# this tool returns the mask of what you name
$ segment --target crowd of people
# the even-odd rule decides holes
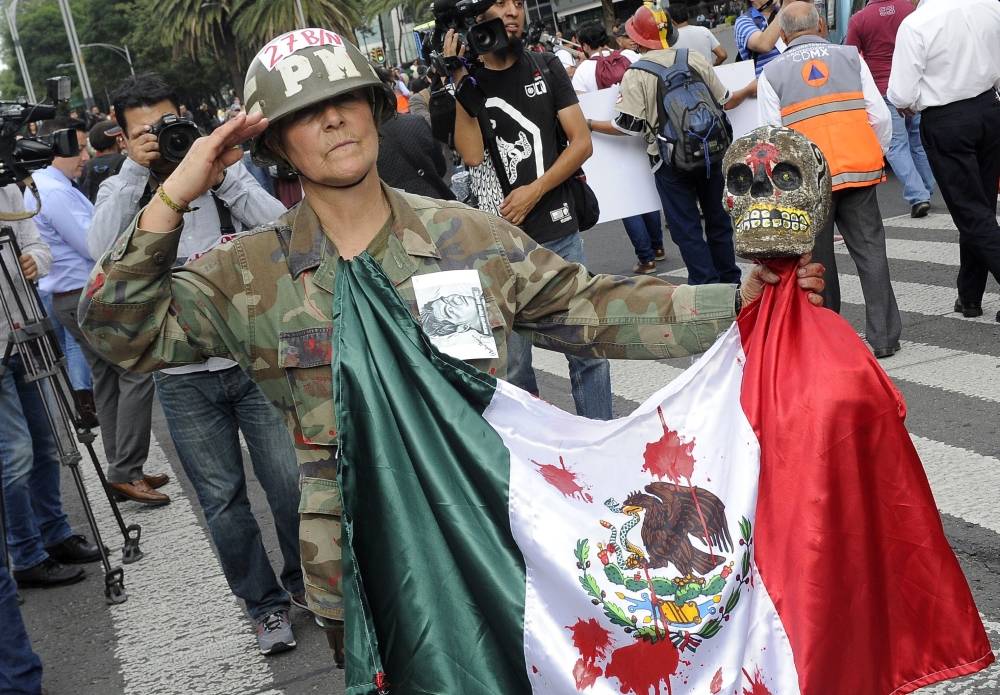
[[[808,136],[828,166],[833,206],[798,274],[811,300],[839,312],[835,230],[857,266],[866,304],[866,338],[879,359],[900,350],[901,321],[892,288],[876,188],[885,179],[884,158],[900,181],[913,218],[927,215],[938,187],[959,230],[962,254],[955,311],[977,317],[989,273],[1000,280],[1000,233],[995,218],[1000,157],[1000,3],[991,0],[900,0],[874,0],[852,18],[845,45],[831,44],[816,6],[808,0],[750,0],[735,25],[738,59],[754,61],[756,79],[741,90],[728,90],[712,70],[730,56],[682,2],[662,11],[644,6],[620,26],[583,25],[570,37],[526,46],[522,0],[497,0],[482,19],[501,18],[510,40],[506,47],[471,59],[455,31],[446,33],[438,60],[388,68],[373,65],[347,41],[343,80],[326,77],[317,47],[300,48],[295,70],[250,69],[245,97],[219,114],[203,103],[192,113],[155,72],[129,78],[111,95],[111,117],[95,111],[41,122],[37,135],[72,129],[81,151],[34,174],[37,192],[3,189],[5,209],[42,209],[31,221],[16,223],[24,275],[37,284],[63,344],[82,427],[100,427],[110,489],[119,500],[155,507],[169,504],[166,475],[146,472],[154,401],[160,405],[181,465],[199,500],[225,576],[255,626],[260,652],[270,655],[295,647],[290,606],[308,609],[328,630],[336,657],[343,648],[339,508],[335,499],[337,434],[331,402],[332,259],[368,252],[385,266],[402,296],[412,299],[411,276],[443,269],[477,268],[495,296],[489,317],[498,354],[471,363],[537,395],[531,345],[566,352],[576,413],[592,419],[612,419],[611,357],[678,357],[704,348],[679,337],[626,345],[629,326],[698,323],[697,311],[720,318],[717,333],[776,276],[760,265],[745,275],[736,263],[730,214],[733,191],[767,200],[802,183],[764,152],[740,170],[723,171],[721,159],[733,137],[725,112],[755,97],[761,123],[792,128]],[[14,353],[0,377],[0,448],[11,576],[20,588],[46,588],[81,581],[100,548],[70,527],[60,501],[58,456],[41,414],[44,404]],[[592,155],[592,134],[644,138],[661,209],[621,220],[636,257],[631,281],[588,274],[582,232],[597,222],[581,167]],[[247,496],[240,435],[273,514],[283,564],[279,575],[271,568]],[[0,685],[37,693],[41,667],[19,626],[10,633],[17,647],[0,656]],[[165,116],[190,120],[203,133],[183,158],[167,158],[155,131]],[[673,302],[678,290],[651,276],[667,257],[666,233],[689,273],[684,303]],[[586,119],[578,96],[614,86],[621,90],[612,119]],[[697,142],[674,122],[674,99],[692,99],[709,123]],[[20,626],[9,577],[0,569],[2,623]],[[953,39],[927,38],[944,26]],[[0,324],[0,349],[10,328]]]

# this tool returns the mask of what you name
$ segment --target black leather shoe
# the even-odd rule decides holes
[[[50,558],[49,558],[39,564],[27,569],[14,571],[13,576],[19,587],[34,587],[45,588],[75,583],[85,578],[85,572],[83,568],[64,565]]]
[[[911,218],[921,218],[926,216],[930,209],[930,203],[926,201],[915,203],[911,208]]]
[[[96,544],[89,543],[84,536],[76,534],[55,545],[46,547],[47,552],[51,558],[62,564],[84,564],[99,561],[102,557]]]
[[[981,303],[969,303],[963,302],[960,298],[955,300],[954,311],[957,313],[961,313],[964,317],[969,318],[977,317],[983,314]]]
[[[881,359],[889,357],[897,353],[900,349],[900,345],[898,343],[892,347],[878,348],[873,348],[874,355],[877,359]]]

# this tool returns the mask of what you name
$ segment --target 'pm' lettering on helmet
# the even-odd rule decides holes
[[[282,77],[285,87],[285,96],[290,97],[302,91],[304,81],[314,73],[314,66],[309,57],[301,54],[293,54],[286,57],[277,64],[276,68]],[[312,55],[323,63],[327,78],[331,82],[352,77],[361,77],[360,73],[347,50],[335,51],[325,48],[314,50]]]

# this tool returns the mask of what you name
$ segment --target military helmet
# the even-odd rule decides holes
[[[247,114],[262,113],[272,125],[288,115],[336,96],[361,88],[369,88],[376,124],[394,116],[396,104],[392,90],[379,80],[372,66],[358,48],[335,32],[317,27],[291,31],[274,38],[261,49],[251,62],[246,75],[244,94]],[[263,135],[253,140],[251,152],[255,160],[264,165],[281,163],[281,158],[263,145]]]

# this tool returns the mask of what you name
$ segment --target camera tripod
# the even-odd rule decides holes
[[[20,359],[25,373],[24,382],[35,384],[44,407],[47,423],[53,434],[60,460],[72,473],[93,538],[99,549],[105,574],[105,596],[108,603],[117,604],[127,601],[122,568],[111,566],[83,480],[79,465],[82,455],[73,438],[85,447],[96,471],[123,538],[122,562],[129,565],[144,556],[139,546],[141,527],[136,524],[126,526],[110,490],[100,462],[93,446],[95,435],[82,421],[74,400],[62,349],[53,329],[52,319],[46,315],[34,284],[25,278],[20,265],[21,252],[12,228],[5,226],[0,229],[0,308],[10,327],[11,332],[5,352],[0,360],[0,376],[8,369],[11,357],[16,354]],[[6,559],[2,481],[0,476],[0,533],[4,563]]]

